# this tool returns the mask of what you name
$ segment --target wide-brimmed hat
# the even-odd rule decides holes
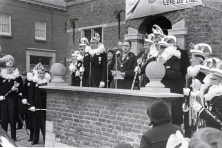
[[[84,46],[89,45],[89,42],[87,38],[85,37],[84,37],[80,39],[79,42],[79,46]]]

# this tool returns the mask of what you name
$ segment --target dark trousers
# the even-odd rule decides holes
[[[171,111],[172,115],[172,124],[176,125],[180,126],[179,125],[183,124],[183,114],[182,105],[184,101],[184,98],[174,98],[176,99],[172,101]]]
[[[11,138],[14,140],[16,140],[16,125],[18,114],[17,107],[14,103],[10,98],[5,98],[9,100],[4,100],[7,102],[4,102],[1,106],[1,125],[2,129],[6,131],[7,133],[8,129],[8,123],[10,123],[11,133]]]
[[[33,141],[34,143],[38,143],[39,141],[39,139],[40,129],[43,136],[43,141],[45,144],[45,136],[46,120],[46,111],[35,111],[33,114],[35,115],[33,116],[36,122],[33,124],[32,129],[30,129],[31,134],[29,135],[31,136],[32,133],[33,135]]]

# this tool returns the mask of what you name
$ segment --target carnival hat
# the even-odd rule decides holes
[[[80,39],[79,42],[79,46],[84,46],[89,45],[89,42],[87,38],[85,37],[84,37]]]
[[[146,42],[150,44],[153,44],[155,39],[155,35],[152,33],[150,34],[146,34],[144,40]]]
[[[217,79],[222,80],[222,70],[221,69],[213,68],[211,69],[212,73],[212,78],[216,78]]]
[[[199,72],[196,76],[193,77],[199,80],[203,85],[205,83],[203,81],[206,75],[206,74],[200,71]]]
[[[211,68],[220,68],[222,63],[222,61],[218,58],[214,57],[210,57],[212,58],[209,58],[204,61],[204,65]]]
[[[116,50],[116,48],[112,48],[114,49],[109,49],[108,48],[107,53],[109,52],[113,54]]]
[[[165,37],[165,36],[162,30],[158,25],[154,24],[152,28],[152,30],[155,36],[156,35],[160,35],[161,37]]]
[[[190,50],[190,54],[191,53],[196,56],[201,57],[204,61],[206,57],[206,55],[202,52],[204,51],[198,50]]]
[[[176,45],[176,41],[177,41],[175,36],[165,36],[164,39],[164,41],[168,43],[168,44],[172,44]]]
[[[15,62],[15,60],[13,56],[9,55],[6,55],[1,58],[0,59],[0,63],[6,63],[11,65],[14,66]]]
[[[210,55],[212,55],[212,49],[210,45],[205,43],[199,43],[195,45],[194,48],[194,49],[201,50],[203,53],[208,52],[209,52]]]
[[[163,40],[165,39],[163,38],[162,37],[161,41],[158,42],[159,46],[163,46],[167,48],[168,46],[169,48],[169,44]]]
[[[211,69],[208,67],[204,65],[199,65],[200,71],[206,74],[207,75],[211,73]]]
[[[33,71],[40,71],[45,70],[45,69],[41,63],[41,62],[37,64],[33,69]]]
[[[98,42],[100,41],[100,35],[97,33],[96,32],[92,38],[91,37],[90,43],[91,41]]]

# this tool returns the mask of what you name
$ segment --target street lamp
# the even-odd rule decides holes
[[[119,10],[121,11],[115,11],[114,13],[116,16],[117,21],[118,19],[118,38],[120,41],[120,27],[121,15],[120,16],[121,12],[126,12],[123,10]]]
[[[72,18],[74,19],[70,19],[65,22],[65,33],[67,29],[67,28],[72,27],[73,29],[73,44],[75,40],[75,22],[79,19],[75,18]]]

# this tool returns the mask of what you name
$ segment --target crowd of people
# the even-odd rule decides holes
[[[140,148],[153,147],[163,147],[175,145],[177,147],[183,145],[188,145],[189,139],[182,143],[178,143],[178,137],[183,140],[183,136],[188,138],[204,140],[197,134],[206,131],[205,135],[213,132],[221,134],[222,124],[222,62],[219,58],[211,57],[213,52],[211,46],[205,43],[190,44],[190,57],[186,50],[183,50],[176,46],[177,40],[175,36],[165,35],[159,26],[154,25],[152,29],[153,33],[145,35],[143,48],[137,57],[131,50],[132,45],[129,40],[119,41],[117,48],[110,49],[106,50],[104,46],[100,41],[100,36],[96,32],[89,42],[86,37],[80,38],[79,49],[72,54],[72,60],[69,66],[70,73],[72,77],[72,86],[109,88],[130,89],[138,90],[146,85],[149,81],[145,74],[147,65],[154,61],[162,63],[165,68],[165,75],[161,81],[166,88],[170,88],[171,93],[183,94],[186,97],[176,98],[172,102],[170,113],[166,104],[163,100],[158,99],[151,104],[147,110],[147,114],[150,120],[151,129],[143,134],[140,144]],[[46,91],[38,87],[46,85],[51,80],[50,76],[45,70],[42,64],[38,63],[31,72],[19,74],[18,70],[15,66],[15,60],[11,55],[7,55],[0,59],[0,63],[4,63],[5,67],[1,69],[0,86],[1,126],[3,130],[7,132],[9,123],[11,130],[11,138],[16,142],[16,124],[21,129],[23,125],[22,120],[26,121],[26,128],[30,130],[30,140],[33,145],[39,142],[40,129],[45,141],[46,104],[47,96]],[[195,142],[190,142],[189,145],[195,145]],[[210,132],[204,130],[207,126]],[[214,142],[219,146],[220,142]],[[196,146],[188,146],[192,148]]]
[[[45,90],[38,87],[41,86],[47,85],[51,78],[49,74],[45,70],[42,64],[40,62],[34,67],[32,72],[20,74],[17,68],[15,68],[15,61],[14,57],[10,55],[7,55],[0,59],[0,62],[4,65],[1,70],[0,85],[0,109],[1,128],[6,132],[8,132],[8,127],[10,127],[11,137],[14,141],[17,141],[16,136],[16,129],[22,129],[23,125],[27,130],[30,130],[30,137],[28,141],[31,141],[33,146],[39,142],[39,134],[41,129],[43,137],[43,142],[45,142],[45,137],[46,115],[46,106],[47,94]],[[22,122],[25,120],[25,123]]]
[[[91,38],[90,43],[85,37],[80,40],[79,47],[80,51],[74,54],[70,65],[70,69],[72,76],[72,82],[73,86],[90,87],[130,89],[138,90],[146,85],[149,81],[145,74],[146,65],[154,61],[161,62],[164,66],[166,71],[164,76],[161,81],[166,88],[170,88],[171,93],[183,94],[186,97],[176,98],[172,102],[170,123],[183,128],[184,136],[190,138],[199,128],[206,127],[211,127],[221,130],[222,124],[222,98],[222,90],[221,86],[222,82],[222,62],[219,58],[212,57],[212,49],[210,45],[205,43],[191,44],[190,43],[189,50],[180,49],[177,45],[177,40],[175,36],[165,35],[162,30],[158,25],[154,25],[152,28],[153,33],[145,35],[143,48],[137,57],[131,50],[132,46],[130,40],[118,41],[118,48],[115,48],[106,50],[104,46],[100,41],[99,35],[96,33],[94,37]],[[79,77],[78,83],[74,82],[78,79],[75,77]]]

